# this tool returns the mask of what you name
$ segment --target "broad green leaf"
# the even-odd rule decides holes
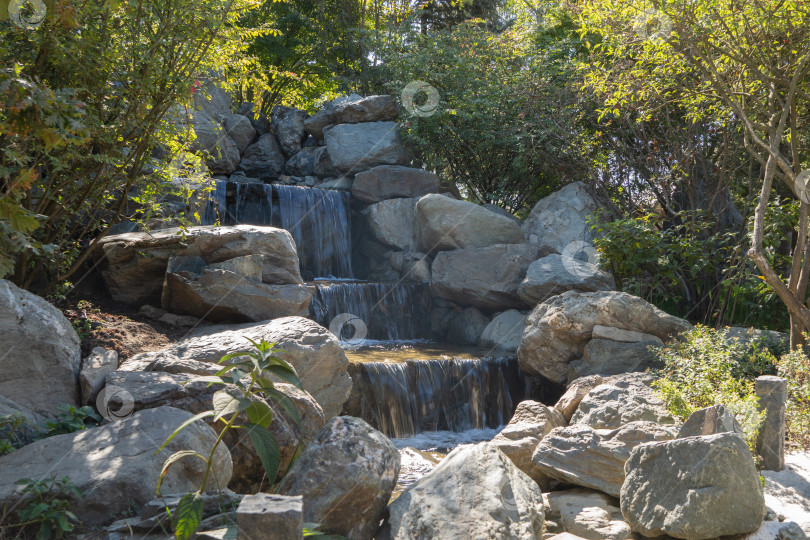
[[[261,401],[252,401],[250,405],[245,410],[246,413],[251,423],[259,425],[266,428],[268,428],[274,417],[273,411],[271,409],[267,404]]]
[[[214,393],[213,400],[214,411],[216,415],[214,419],[215,421],[227,415],[235,414],[242,410],[246,409],[250,405],[251,401],[243,397],[237,397],[224,390],[221,390]]]
[[[175,511],[173,523],[175,530],[175,536],[176,540],[190,540],[196,533],[203,516],[203,499],[199,492],[187,493],[182,497]]]
[[[300,426],[300,417],[297,409],[293,401],[285,394],[273,388],[267,388],[263,390],[280,405],[281,405],[296,424]]]
[[[247,430],[255,450],[263,465],[270,483],[273,484],[278,473],[280,458],[280,452],[274,436],[269,430],[259,425],[253,424],[247,424],[245,427]]]
[[[302,390],[302,385],[296,373],[290,369],[279,366],[269,366],[265,371],[270,373],[292,384]]]

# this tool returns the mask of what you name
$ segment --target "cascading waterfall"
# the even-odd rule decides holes
[[[448,430],[457,432],[472,429],[493,428],[508,423],[516,406],[524,397],[526,390],[515,357],[494,358],[434,360],[410,360],[398,363],[374,362],[360,364],[360,375],[364,385],[370,386],[362,391],[360,404],[362,417],[388,436],[400,438],[427,431]]]
[[[203,224],[213,224],[218,221],[224,225],[240,224],[277,226],[289,231],[295,241],[302,270],[310,273],[314,277],[328,277],[349,278],[353,277],[351,263],[351,216],[349,194],[341,191],[268,184],[216,181],[203,217]]]
[[[277,197],[280,213],[281,227],[289,231],[295,240],[302,267],[311,271],[316,276],[352,277],[351,258],[351,214],[349,206],[349,193],[341,191],[291,186],[274,185],[273,190]]]
[[[367,330],[366,339],[390,341],[396,341],[428,338],[430,334],[430,297],[429,286],[422,284],[372,283],[330,283],[318,285],[310,306],[310,316],[318,323],[328,328],[335,317],[343,313],[350,313],[363,321]]]

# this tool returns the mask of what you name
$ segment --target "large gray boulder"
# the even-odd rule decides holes
[[[568,483],[598,490],[618,498],[625,477],[624,464],[629,457],[631,450],[640,444],[648,442],[670,440],[676,437],[677,431],[674,426],[664,426],[650,422],[639,421],[629,423],[615,430],[595,429],[583,424],[576,424],[566,427],[555,428],[541,440],[534,451],[532,462],[540,474]]]
[[[0,279],[0,333],[3,345],[3,355],[0,361],[0,395],[24,408],[45,416],[52,416],[59,404],[78,405],[80,397],[78,379],[81,362],[80,340],[72,325],[59,310],[42,298],[19,288],[9,281]]]
[[[541,253],[538,247],[527,244],[498,244],[481,248],[470,248],[438,252],[432,266],[432,287],[434,294],[462,305],[470,305],[490,310],[518,309],[528,307],[518,295],[518,286],[528,267]]]
[[[100,390],[104,387],[106,375],[116,370],[119,364],[119,356],[117,351],[113,350],[109,350],[99,347],[94,347],[89,356],[83,360],[79,378],[82,400],[83,405],[94,404]]]
[[[520,343],[523,331],[525,327],[527,316],[516,310],[512,309],[503,312],[496,315],[483,331],[479,340],[479,345],[492,348],[499,351],[515,353]]]
[[[417,198],[400,198],[381,201],[371,205],[363,212],[366,216],[372,232],[379,242],[403,251],[412,251],[415,247],[414,210]]]
[[[194,374],[153,371],[118,371],[107,375],[106,386],[115,388],[119,395],[126,395],[131,402],[131,408],[136,411],[164,406],[169,406],[196,414],[213,409],[213,394],[220,390],[232,391],[237,396],[239,391],[233,386],[211,385]],[[276,383],[275,388],[287,397],[295,407],[299,415],[300,425],[274,400],[255,397],[251,400],[265,402],[273,412],[274,418],[268,428],[275,438],[279,449],[279,474],[284,475],[298,451],[316,436],[325,423],[322,409],[310,394],[287,383]],[[233,470],[229,487],[239,492],[255,492],[264,482],[265,469],[250,440],[239,429],[225,433],[222,440],[227,446],[233,459]],[[224,424],[207,417],[206,421],[219,435]],[[175,365],[179,370],[188,367],[178,360]],[[248,422],[247,416],[243,414],[237,421]],[[167,367],[153,364],[149,369]]]
[[[498,244],[518,244],[524,242],[520,227],[514,220],[470,202],[458,200],[439,194],[427,194],[416,203],[415,215],[420,251],[429,252],[470,248],[480,248]]]
[[[581,377],[597,374],[607,376],[633,372],[640,372],[655,368],[661,367],[661,363],[657,359],[651,347],[663,345],[657,337],[651,336],[658,342],[621,342],[604,339],[593,339],[589,341],[584,350],[583,357],[570,363],[569,368],[568,380],[574,380]]]
[[[507,455],[517,467],[531,478],[546,492],[551,486],[550,478],[532,461],[533,454],[539,442],[555,428],[563,427],[568,424],[559,412],[535,401],[528,400],[519,403],[511,420],[490,443]]]
[[[240,170],[244,171],[246,176],[260,179],[266,182],[276,180],[283,171],[286,159],[283,153],[274,134],[268,133],[260,136],[258,140],[246,149],[239,165]]]
[[[72,510],[86,526],[103,525],[111,522],[111,517],[131,510],[152,500],[163,465],[168,457],[179,450],[191,450],[207,456],[216,440],[216,433],[202,421],[194,422],[182,431],[158,454],[158,449],[177,427],[193,416],[189,413],[168,406],[136,413],[129,418],[94,428],[42,439],[0,458],[0,505],[14,506],[21,499],[20,488],[13,483],[19,479],[48,480],[68,476],[73,484],[81,490],[83,498],[73,501]],[[163,493],[184,493],[200,489],[206,465],[198,458],[186,458],[169,468],[161,488]],[[220,444],[213,456],[213,472],[208,481],[208,489],[227,485],[231,477],[232,465],[228,448]]]
[[[94,254],[96,261],[104,268],[102,275],[115,301],[133,305],[159,304],[169,258],[180,256],[199,256],[207,263],[216,263],[247,255],[260,254],[263,260],[262,271],[262,282],[272,284],[303,284],[295,244],[289,232],[279,228],[244,225],[225,227],[203,226],[188,228],[183,235],[179,229],[168,229],[146,233],[130,233],[108,236],[101,240]]]
[[[289,157],[294,155],[301,150],[303,142],[306,136],[304,129],[304,122],[309,116],[305,111],[283,106],[275,106],[272,111],[271,118],[271,124],[279,144],[284,154]]]
[[[763,491],[751,453],[743,438],[733,433],[719,434],[643,444],[633,450],[625,465],[626,478],[621,490],[621,506],[623,515],[634,530],[646,536],[668,535],[675,538],[704,539],[751,532],[758,528],[766,514]]]
[[[461,345],[473,345],[478,342],[484,329],[490,322],[489,318],[476,308],[466,308],[452,318],[449,322],[446,337],[448,342]]]
[[[215,74],[203,78],[202,85],[193,95],[193,102],[195,107],[201,110],[213,118],[217,118],[231,113],[231,96],[216,80],[220,76]]]
[[[555,404],[554,408],[559,411],[568,422],[570,422],[578,407],[582,400],[593,389],[605,382],[601,376],[597,375],[593,375],[572,380],[568,385],[564,393]]]
[[[624,520],[619,507],[619,501],[614,498],[602,493],[578,488],[569,490],[544,493],[544,501],[547,529],[547,533],[568,533],[573,538],[580,538],[588,540],[624,540],[634,537],[629,525]]]
[[[268,536],[272,530],[272,537],[284,540],[290,540],[303,538],[303,502],[302,497],[298,496],[273,495],[265,493],[258,493],[254,495],[248,495],[243,498],[236,511],[237,533],[236,540],[253,540]]]
[[[575,182],[542,199],[536,204],[523,224],[523,231],[529,242],[549,246],[562,254],[568,245],[574,242],[582,242],[589,245],[595,236],[586,220],[600,208],[595,200],[588,194],[582,182]]]
[[[206,164],[212,174],[229,174],[238,168],[240,161],[240,148],[227,132],[227,128],[222,126],[220,120],[200,110],[192,112],[191,119],[196,138],[191,147],[192,151],[200,151],[206,153]]]
[[[506,455],[491,444],[482,443],[472,446],[463,446],[454,450],[432,471],[410,487],[389,506],[389,518],[386,531],[392,539],[408,539],[509,538],[541,539],[543,534],[544,520],[541,489],[524,473],[518,469]]]
[[[359,540],[369,540],[375,536],[397,479],[400,468],[400,456],[398,450],[388,438],[358,418],[345,416],[332,419],[306,448],[279,485],[278,492],[283,495],[302,495],[304,500],[304,521],[319,524],[318,529],[326,533],[337,534]]]
[[[285,317],[270,321],[238,325],[216,325],[199,328],[189,333],[188,337],[160,351],[160,356],[185,361],[216,363],[225,355],[251,348],[248,338],[254,341],[266,340],[285,352],[277,353],[296,369],[303,386],[320,404],[327,419],[339,414],[351,391],[352,381],[347,371],[348,361],[336,337],[329,331],[313,321],[300,317]],[[130,358],[124,365],[136,366],[140,369],[155,362],[154,353],[146,353]]]
[[[383,165],[358,173],[355,177],[355,181],[352,187],[352,193],[356,198],[365,202],[378,202],[395,198],[417,198],[430,193],[438,193],[440,186],[440,180],[438,176],[431,172],[421,169],[395,165]]]
[[[405,164],[408,160],[407,153],[398,132],[398,125],[394,122],[372,122],[361,124],[341,124],[330,127],[324,130],[324,137],[329,155],[335,168],[343,174],[354,173],[384,164],[395,165]]]
[[[240,154],[245,152],[245,151],[255,139],[257,134],[250,121],[247,117],[240,114],[229,114],[224,117],[223,124],[225,130],[228,135],[235,143],[239,150]]]
[[[286,163],[285,168],[285,173],[290,176],[301,177],[312,176],[315,172],[315,156],[317,151],[326,151],[321,147],[308,147],[302,149],[291,157]]]
[[[163,308],[175,313],[190,315],[216,322],[227,321],[237,322],[260,321],[288,316],[307,316],[311,297],[314,293],[314,287],[299,284],[271,285],[258,282],[228,270],[205,268],[201,275],[186,273],[168,273],[166,277],[166,287],[163,296],[165,302]]]
[[[574,290],[586,292],[612,290],[616,288],[613,277],[593,264],[577,260],[571,257],[564,258],[559,254],[553,253],[534,262],[530,265],[518,291],[520,298],[529,306],[534,306],[553,296],[569,290]]]
[[[399,106],[396,100],[390,96],[384,95],[369,96],[364,98],[356,95],[351,95],[331,101],[324,105],[322,110],[304,121],[304,129],[318,139],[322,138],[325,127],[336,124],[351,124],[386,121],[395,119],[399,111]]]
[[[675,425],[675,420],[649,384],[650,378],[641,374],[636,375],[630,374],[623,376],[610,378],[589,392],[580,402],[576,412],[571,419],[571,423],[585,424],[596,429],[615,429],[634,421],[647,421],[665,425]]]
[[[688,322],[665,313],[642,299],[623,292],[611,291],[589,292],[568,291],[552,298],[534,308],[528,319],[518,354],[521,369],[528,374],[541,375],[557,383],[566,383],[570,362],[582,358],[586,344],[591,340],[594,327],[599,325],[651,334],[666,342],[681,332],[692,328]]]

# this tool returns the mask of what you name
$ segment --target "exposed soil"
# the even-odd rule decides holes
[[[85,294],[80,297],[72,297],[59,303],[58,306],[75,327],[81,339],[82,358],[86,357],[95,346],[116,350],[119,354],[119,358],[123,360],[142,352],[156,351],[185,336],[189,330],[170,327],[159,322],[139,315],[136,308],[119,304],[113,301],[108,295],[96,294],[89,296]]]

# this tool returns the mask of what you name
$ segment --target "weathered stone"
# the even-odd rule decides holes
[[[353,183],[353,178],[344,176],[339,178],[331,179],[327,179],[316,187],[320,189],[333,189],[347,191],[351,190]]]
[[[436,295],[463,305],[470,305],[487,309],[498,310],[527,307],[518,295],[518,286],[527,268],[540,253],[537,247],[526,244],[498,244],[486,247],[462,249],[450,251],[442,251],[437,254],[432,266],[432,290]]]
[[[219,76],[214,75],[204,77],[202,81],[202,85],[193,95],[194,106],[203,111],[214,118],[226,115],[231,112],[231,96],[225,89],[220,86],[216,80]]]
[[[12,427],[11,425],[0,426],[0,439],[8,439],[16,445],[26,445],[31,443],[38,435],[37,426],[45,425],[46,419],[44,416],[1,395],[0,396],[0,417],[7,416],[17,418],[21,417],[24,421],[21,425]]]
[[[581,401],[576,412],[570,422],[588,425],[596,429],[615,429],[634,421],[646,421],[666,425],[673,425],[675,421],[664,404],[650,387],[639,379],[631,376],[626,376],[622,378],[612,378],[592,390]]]
[[[328,147],[323,146],[312,149],[314,162],[313,169],[314,175],[325,178],[342,176],[341,174],[333,164],[327,148]],[[352,189],[350,185],[348,189]]]
[[[254,495],[246,495],[242,500],[236,512],[237,524],[237,540],[254,540],[267,537],[269,535],[279,540],[294,540],[303,538],[303,500],[301,496],[293,496],[273,495],[265,493],[259,493]]]
[[[118,353],[114,350],[109,350],[99,347],[94,347],[89,356],[83,360],[79,378],[79,382],[81,389],[82,403],[85,405],[94,403],[99,391],[104,387],[106,375],[114,371],[118,368]]]
[[[286,162],[285,169],[286,174],[293,176],[305,177],[313,175],[315,168],[315,153],[320,149],[316,147],[311,147],[309,148],[305,148],[295,154]]]
[[[369,96],[365,98],[354,95],[346,98],[340,98],[326,104],[323,109],[305,121],[304,126],[307,132],[320,139],[326,126],[334,124],[352,124],[385,121],[395,119],[399,111],[399,105],[391,96],[383,95]]]
[[[21,478],[48,480],[55,475],[58,479],[66,475],[82,493],[81,499],[73,501],[72,510],[86,526],[103,525],[110,522],[110,517],[130,510],[133,504],[139,506],[153,499],[157,482],[166,459],[179,450],[189,450],[208,455],[216,439],[216,433],[202,421],[192,423],[183,430],[158,454],[158,449],[177,427],[193,416],[189,413],[168,406],[136,413],[129,418],[91,429],[50,437],[33,443],[0,458],[0,504],[14,505],[21,498],[20,489],[14,482]],[[168,493],[183,493],[197,490],[202,483],[206,465],[200,459],[186,459],[169,468],[163,480],[162,491]],[[209,489],[226,485],[230,479],[232,465],[228,449],[220,444],[213,456],[213,470],[208,482]]]
[[[749,449],[744,439],[733,433],[720,434],[644,444],[634,448],[625,466],[626,478],[621,490],[621,506],[623,515],[634,530],[647,536],[668,535],[676,538],[707,539],[720,536],[752,532],[759,527],[766,513],[762,487]]]
[[[655,335],[665,342],[681,332],[692,328],[688,322],[667,314],[642,299],[623,292],[607,291],[584,293],[576,291],[569,291],[552,298],[537,306],[529,316],[518,354],[521,369],[528,374],[541,375],[557,383],[564,383],[567,379],[569,363],[582,357],[586,345],[592,337],[592,331],[595,325],[610,326]]]
[[[384,244],[405,251],[411,251],[415,246],[414,210],[417,199],[413,198],[402,198],[383,201],[369,206],[364,212],[372,232],[377,239]]]
[[[264,114],[260,113],[257,114],[254,110],[255,106],[252,102],[244,102],[238,108],[237,113],[246,116],[249,120],[259,136],[272,132],[272,128],[270,122]]]
[[[304,496],[304,521],[319,523],[319,529],[325,533],[338,534],[360,540],[371,539],[375,535],[396,482],[400,467],[400,456],[394,444],[381,433],[370,427],[365,421],[352,417],[338,417],[331,420],[307,447],[282,481],[278,489],[279,494]]]
[[[577,378],[595,374],[608,376],[626,373],[644,371],[662,366],[651,349],[651,344],[643,342],[628,343],[602,339],[592,339],[585,347],[582,359],[573,361],[569,365],[568,380],[573,380]]]
[[[529,306],[534,306],[553,296],[569,290],[588,292],[616,289],[613,277],[592,264],[576,260],[572,258],[563,259],[561,255],[554,253],[533,262],[530,266],[518,290],[519,297]]]
[[[744,432],[736,420],[733,413],[721,404],[710,407],[693,412],[681,427],[678,433],[678,438],[709,435],[728,432],[732,432],[744,436]]]
[[[336,337],[329,331],[313,321],[299,317],[287,317],[265,322],[240,325],[215,325],[197,329],[191,332],[188,337],[162,350],[161,354],[173,356],[183,360],[217,363],[224,355],[244,350],[250,346],[248,338],[254,341],[266,340],[285,352],[277,353],[296,369],[303,386],[320,404],[327,419],[339,414],[351,391],[352,382],[347,372],[348,361]]]
[[[612,327],[600,325],[594,325],[592,332],[592,339],[603,339],[627,343],[649,343],[656,346],[663,347],[664,343],[659,337],[649,334]]]
[[[19,288],[9,281],[0,279],[0,331],[3,353],[0,363],[0,395],[30,410],[47,417],[52,415],[60,403],[78,405],[80,397],[78,379],[81,362],[80,340],[72,325],[59,310],[40,297]]]
[[[726,327],[724,337],[727,342],[736,340],[743,344],[749,345],[758,340],[763,340],[770,345],[779,346],[789,346],[789,334],[770,330],[741,327]]]
[[[810,535],[810,452],[793,452],[786,455],[786,467],[780,471],[762,470],[761,474],[765,481],[764,488],[766,505],[770,514],[783,521],[788,520],[795,521],[807,535]]]
[[[418,253],[407,253],[403,262],[401,269],[401,277],[404,282],[426,283],[431,281],[432,277],[431,270],[431,260],[424,254],[422,254]]]
[[[559,412],[535,401],[528,400],[519,403],[511,420],[492,441],[492,444],[502,451],[517,467],[535,481],[546,492],[551,486],[551,479],[539,468],[532,462],[532,456],[539,442],[554,428],[567,426],[566,421]]]
[[[578,407],[583,398],[592,390],[603,383],[604,379],[598,375],[592,375],[585,377],[579,378],[570,382],[564,394],[559,399],[553,407],[563,415],[567,423],[570,422]]]
[[[246,149],[239,164],[240,169],[244,171],[246,176],[258,178],[264,181],[269,181],[276,180],[283,170],[286,160],[274,134],[268,133],[260,136],[258,140]]]
[[[440,180],[438,176],[427,170],[395,165],[381,165],[357,174],[352,189],[352,194],[359,200],[373,203],[395,198],[417,198],[430,193],[435,193],[439,191]]]
[[[231,271],[206,268],[200,276],[192,276],[186,277],[180,274],[167,274],[168,293],[164,294],[166,301],[165,307],[173,312],[189,315],[217,322],[222,321],[240,322],[265,320],[289,316],[303,316],[308,314],[309,303],[314,292],[314,287],[294,284],[286,285],[270,285],[253,281]]]
[[[201,274],[202,270],[206,265],[205,259],[196,255],[190,256],[177,256],[169,257],[166,268],[166,273],[180,273]]]
[[[258,282],[262,282],[262,268],[263,260],[261,255],[254,254],[238,257],[217,263],[209,264],[206,268],[212,270],[218,269],[231,271],[248,279]]]
[[[426,252],[485,247],[495,244],[519,244],[525,241],[518,225],[510,219],[470,202],[453,199],[444,195],[429,194],[419,199],[414,210],[420,251]]]
[[[240,153],[244,153],[247,148],[253,143],[257,135],[256,131],[247,117],[240,114],[229,114],[224,117],[223,124],[226,132],[236,145]]]
[[[678,432],[673,426],[665,427],[652,422],[630,422],[615,430],[595,429],[583,424],[573,424],[567,427],[555,428],[538,443],[531,460],[541,474],[564,482],[598,490],[613,496],[619,496],[625,475],[624,464],[629,457],[632,449],[642,443],[674,439]]]
[[[796,523],[791,521],[782,522],[778,521],[764,521],[757,530],[749,534],[739,535],[735,535],[727,538],[734,540],[807,540],[807,537],[800,526]]]
[[[544,520],[541,489],[524,473],[518,469],[506,455],[491,444],[482,443],[472,446],[462,446],[451,452],[435,469],[409,488],[389,506],[389,518],[385,532],[393,539],[419,539],[428,538],[436,540],[467,538],[515,538],[542,539]]]
[[[488,317],[475,308],[466,308],[450,320],[447,332],[447,340],[451,343],[463,345],[473,345],[478,342],[483,331],[490,321]]]
[[[206,155],[206,164],[212,174],[229,174],[237,169],[240,162],[240,150],[237,144],[227,133],[226,129],[221,125],[220,121],[202,111],[193,111],[191,116],[196,138],[190,148],[194,151],[203,151]]]
[[[503,312],[494,317],[490,323],[484,329],[479,340],[479,345],[486,347],[491,347],[500,351],[515,353],[520,343],[525,325],[527,316],[516,310],[512,309]]]
[[[405,148],[398,134],[398,125],[394,122],[372,122],[361,124],[341,124],[332,126],[324,130],[324,137],[329,155],[335,168],[342,173],[354,173],[372,168],[379,165],[389,164],[393,165],[406,163],[408,158]]]
[[[787,380],[781,377],[764,375],[759,377],[755,381],[755,391],[759,399],[759,408],[765,412],[765,419],[760,429],[756,445],[758,454],[761,455],[763,468],[767,470],[781,471],[785,465],[785,447],[787,384]]]
[[[534,207],[522,226],[526,238],[531,242],[552,247],[559,253],[564,253],[566,247],[573,242],[583,242],[589,245],[595,236],[587,219],[598,210],[598,205],[585,189],[585,185],[581,182],[575,182],[540,200]]]
[[[271,124],[280,146],[284,154],[289,157],[292,156],[301,150],[303,142],[306,136],[304,129],[304,120],[310,116],[305,111],[283,106],[275,106],[272,111],[271,118]]]
[[[94,255],[97,262],[105,267],[102,274],[114,300],[122,303],[138,305],[157,303],[160,297],[169,258],[176,256],[200,256],[208,263],[215,263],[246,255],[257,254],[262,256],[262,282],[273,284],[303,284],[295,244],[289,232],[279,228],[242,225],[227,227],[202,226],[188,228],[182,236],[179,229],[168,229],[147,233],[131,233],[104,237]]]
[[[589,540],[625,540],[632,537],[632,532],[629,525],[624,520],[617,500],[602,493],[581,489],[551,492],[543,495],[547,532],[569,533],[570,538],[576,533],[576,538],[581,538]]]

